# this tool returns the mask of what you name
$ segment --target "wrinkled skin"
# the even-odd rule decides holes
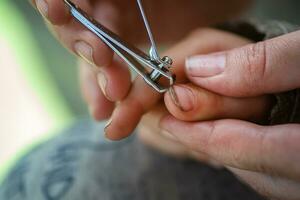
[[[299,155],[300,145],[300,123],[271,126],[262,126],[251,122],[256,121],[260,122],[270,111],[271,100],[268,94],[284,92],[300,88],[300,61],[298,53],[300,49],[300,30],[267,41],[245,45],[239,48],[229,49],[219,49],[218,53],[206,54],[195,54],[186,60],[185,68],[188,79],[191,83],[175,85],[175,90],[178,97],[180,107],[176,106],[169,94],[165,94],[165,105],[171,114],[160,118],[157,123],[162,136],[168,136],[169,142],[173,144],[177,144],[186,155],[199,155],[197,159],[216,163],[227,168],[260,193],[272,199],[296,200],[300,198],[300,159]],[[239,44],[240,37],[230,38],[224,34],[218,36],[225,41],[231,40],[233,44]],[[212,38],[208,36],[194,38],[194,43],[205,38],[213,46]],[[147,139],[147,143],[154,144],[153,140]],[[159,147],[157,138],[154,146]],[[222,42],[217,45],[222,47]],[[167,145],[163,144],[165,150]],[[168,149],[173,150],[174,146]]]

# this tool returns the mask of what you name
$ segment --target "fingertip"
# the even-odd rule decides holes
[[[114,141],[118,141],[122,140],[126,138],[132,134],[135,128],[136,127],[129,126],[131,127],[124,125],[124,126],[117,123],[114,118],[113,118],[111,122],[106,126],[104,130],[105,134],[105,137],[110,140]],[[134,125],[137,126],[137,124]]]
[[[68,10],[63,0],[50,0],[52,1],[46,0],[35,0],[33,4],[37,6],[36,7],[42,16],[49,21],[54,25],[60,25],[64,24],[69,21],[70,17]]]
[[[142,78],[138,77],[135,81],[129,93],[124,100],[120,102],[118,106],[115,110],[112,117],[112,122],[110,126],[106,128],[107,137],[116,140],[122,139],[126,137],[132,133],[137,126],[141,119],[143,115],[157,103],[160,99],[161,95],[155,91],[151,87],[146,84]]]
[[[174,86],[174,91],[175,95],[169,92],[169,93],[165,95],[165,104],[169,112],[176,118],[180,120],[187,121],[200,121],[204,120],[217,119],[223,115],[223,110],[222,106],[223,106],[224,97],[221,96],[209,91],[203,89],[192,84],[182,84]]]
[[[134,132],[135,129],[141,119],[143,112],[141,106],[136,103],[130,102],[131,105],[121,104],[116,108],[112,115],[110,123],[105,127],[105,134],[107,138],[114,141],[118,141],[123,139],[127,137]]]
[[[165,100],[166,104],[169,109],[170,112],[176,115],[178,113],[187,113],[194,109],[194,105],[195,103],[193,102],[195,98],[194,97],[193,91],[186,85],[180,84],[182,85],[177,85],[173,86],[165,96]]]
[[[79,66],[80,64],[80,73],[79,71],[80,77],[80,82],[82,94],[84,99],[88,106],[90,114],[95,120],[100,121],[108,118],[111,114],[114,108],[114,103],[111,102],[107,100],[101,91],[97,84],[96,78],[91,65],[83,61],[80,61]]]
[[[174,86],[174,92],[170,92],[170,91],[165,94],[164,99],[165,104],[167,109],[171,115],[178,119],[183,120],[185,120],[185,112],[181,105],[179,98],[176,92],[175,92],[176,90]]]
[[[183,112],[181,107],[180,106],[177,96],[177,95],[170,92],[167,92],[164,97],[164,99],[165,105],[167,109],[170,113],[171,114],[178,119],[179,117],[180,119],[181,114],[177,114]]]
[[[128,67],[123,64],[114,54],[108,46],[107,46],[101,41],[93,34],[87,31],[83,31],[81,34],[80,39],[75,43],[74,47],[74,51],[81,57],[88,62],[95,66],[95,71],[97,71],[97,82],[103,93],[109,101],[114,102],[120,101],[124,99],[127,95],[131,86],[131,75]]]
[[[109,103],[105,103],[99,106],[99,104],[94,105],[90,105],[89,108],[89,112],[93,119],[97,121],[101,121],[109,118],[111,115],[114,108],[114,105],[112,103],[108,102]]]
[[[93,68],[96,73],[96,81],[98,85],[102,92],[108,100],[112,102],[116,102],[121,100],[125,98],[130,88],[131,84],[131,75],[129,70],[127,66],[125,66],[121,63],[115,58],[113,53],[107,46],[91,33],[86,31],[83,31],[78,41],[76,41],[73,48],[74,52],[89,63],[94,66]]]
[[[176,118],[180,120],[187,121],[192,121],[199,120],[203,117],[207,117],[204,115],[208,113],[206,113],[204,108],[208,103],[206,100],[206,95],[205,93],[201,94],[202,93],[202,89],[198,88],[196,88],[188,84],[180,84],[182,85],[177,85],[173,87],[173,92],[170,90],[165,96],[164,101],[165,99],[165,104],[169,112]]]

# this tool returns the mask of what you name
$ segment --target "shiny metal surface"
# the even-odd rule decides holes
[[[141,0],[137,0],[148,34],[151,43],[151,47],[149,51],[149,56],[142,51],[132,45],[127,43],[114,33],[90,17],[82,10],[77,6],[69,0],[64,0],[69,9],[71,14],[75,19],[92,32],[96,35],[108,46],[119,56],[126,62],[128,66],[132,68],[138,75],[142,76],[146,83],[148,84],[158,92],[163,93],[167,91],[174,84],[175,78],[169,70],[171,66],[172,62],[171,58],[167,57],[161,58],[158,54],[156,46],[151,30],[141,3]],[[162,78],[168,79],[168,85],[164,86],[158,82]],[[151,72],[149,74],[149,68]]]

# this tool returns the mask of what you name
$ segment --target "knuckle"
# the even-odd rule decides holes
[[[244,77],[243,77],[248,87],[257,90],[262,85],[264,80],[267,73],[267,50],[266,52],[267,46],[266,48],[267,43],[265,42],[259,42],[255,44],[253,44],[244,49],[242,53],[245,57],[244,64]]]

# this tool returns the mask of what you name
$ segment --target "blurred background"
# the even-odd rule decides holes
[[[0,0],[0,102],[0,181],[13,162],[34,145],[52,136],[77,118],[88,117],[88,113],[80,94],[77,71],[76,59],[62,47],[58,43],[50,34],[39,15],[26,0]],[[248,15],[263,19],[274,19],[285,20],[295,24],[300,24],[300,13],[296,11],[300,8],[300,0],[283,1],[265,0],[258,0],[253,6]]]

